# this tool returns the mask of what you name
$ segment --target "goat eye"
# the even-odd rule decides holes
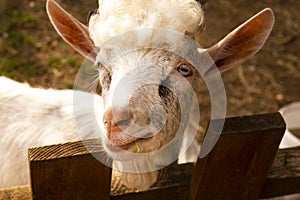
[[[177,69],[179,73],[185,77],[188,77],[192,75],[192,70],[190,65],[186,64],[181,64]]]

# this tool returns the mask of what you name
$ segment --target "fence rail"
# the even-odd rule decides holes
[[[29,158],[31,178],[31,185],[0,190],[0,199],[16,199],[20,200],[37,199],[87,199],[120,200],[181,199],[249,199],[266,198],[296,193],[300,193],[300,147],[277,150],[285,129],[285,124],[279,112],[271,114],[226,118],[223,131],[213,150],[205,157],[197,161],[196,165],[190,164],[177,165],[173,164],[160,171],[159,180],[152,188],[146,191],[137,192],[123,188],[113,180],[111,185],[111,169],[97,161],[91,154],[102,156],[103,152],[98,140],[91,140],[29,149]]]

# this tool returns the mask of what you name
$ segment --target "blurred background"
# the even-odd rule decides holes
[[[290,0],[261,0],[257,1],[235,0],[210,0],[204,7],[206,19],[206,28],[201,37],[201,43],[202,47],[208,47],[215,43],[243,22],[264,8],[271,7],[275,13],[276,23],[269,39],[261,51],[253,57],[234,69],[224,73],[223,78],[228,98],[228,116],[245,115],[258,113],[275,112],[281,107],[289,103],[300,100],[300,55],[299,51],[300,45],[300,1]],[[84,58],[63,42],[50,23],[45,10],[45,0],[0,0],[0,74],[21,82],[26,82],[35,87],[64,89],[73,87],[76,73]],[[86,25],[88,12],[94,10],[97,6],[97,0],[57,0],[62,6]],[[202,99],[202,104],[210,100],[207,96]]]

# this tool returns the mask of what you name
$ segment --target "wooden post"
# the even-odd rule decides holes
[[[51,199],[55,200],[60,199],[69,200],[80,199],[95,199],[106,200],[110,199],[111,168],[103,164],[93,156],[103,156],[104,153],[101,147],[99,140],[87,140],[83,142],[68,143],[61,145],[56,145],[29,149],[29,155],[31,182],[31,186],[33,199],[40,200],[44,200]],[[93,150],[90,152],[86,149]]]
[[[249,200],[258,198],[261,189],[265,181],[268,172],[278,148],[280,142],[285,130],[285,123],[279,112],[271,114],[228,118],[226,119],[222,133],[217,143],[210,153],[205,157],[198,160],[192,179],[190,187],[190,198],[194,200],[218,199],[227,200],[237,199],[241,200],[245,199]],[[219,124],[217,120],[211,121],[212,125]]]

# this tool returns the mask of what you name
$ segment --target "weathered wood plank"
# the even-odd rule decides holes
[[[111,200],[159,200],[163,199],[182,200],[187,200],[189,195],[189,187],[188,183],[183,185],[173,185],[169,187],[165,187],[153,188],[146,191],[140,192],[136,192],[128,193],[120,195],[113,196],[112,195]]]
[[[171,164],[171,165],[164,168],[159,171],[158,181],[148,190],[139,192],[120,187],[116,188],[115,185],[115,181],[119,181],[116,176],[112,181],[111,196],[112,199],[139,199],[141,194],[142,199],[150,199],[155,196],[158,199],[165,199],[166,195],[171,199],[184,199],[183,197],[187,198],[189,190],[188,190],[192,172],[194,168],[194,164],[190,163],[184,164],[179,165],[175,163]],[[147,198],[147,194],[149,197]]]
[[[261,189],[265,181],[268,170],[271,165],[278,148],[280,142],[285,130],[285,123],[279,113],[271,114],[228,118],[226,119],[222,133],[218,141],[210,153],[205,157],[198,160],[191,182],[191,199],[195,199],[199,200],[204,199],[220,199],[224,200],[229,199],[245,199],[249,200],[258,198]],[[215,122],[219,126],[218,119],[211,122],[213,127]]]
[[[299,162],[300,146],[295,148],[278,150],[278,151],[274,160],[271,167],[268,172],[267,179],[260,194],[260,198],[266,198],[282,196],[283,195],[299,193],[300,191],[300,172],[299,174],[300,166]],[[166,196],[170,199],[187,199],[189,194],[187,190],[189,187],[191,176],[194,168],[194,164],[184,164],[180,165],[173,165],[166,168],[161,171],[160,179],[151,190],[144,192],[134,192],[120,191],[117,195],[113,195],[112,199],[120,199],[124,200],[137,199],[145,199],[150,198],[154,196],[158,198],[155,199],[161,199]],[[176,194],[181,191],[180,195]]]
[[[189,184],[191,180],[191,176],[193,172],[194,168],[194,164],[192,163],[188,163],[179,165],[176,163],[173,164],[164,168],[159,171],[159,174],[157,183],[154,184],[154,187],[168,187],[174,185],[182,185]]]
[[[215,159],[221,159],[222,163],[217,165],[217,171],[210,172],[210,177],[206,174],[204,175],[209,182],[204,182],[203,190],[206,192],[210,191],[211,184],[217,184],[217,180],[224,184],[229,177],[231,181],[227,188],[236,193],[240,193],[245,190],[245,185],[249,185],[248,192],[258,191],[250,188],[258,182],[261,184],[263,178],[251,175],[262,171],[262,167],[264,172],[268,170],[268,177],[263,186],[259,196],[261,197],[273,197],[298,192],[300,187],[299,162],[300,147],[288,149],[279,150],[273,163],[269,171],[267,165],[272,162],[272,158],[266,158],[265,154],[276,152],[272,147],[278,145],[274,138],[280,138],[277,131],[284,129],[284,123],[278,114],[271,114],[272,119],[264,115],[260,116],[257,119],[250,117],[227,118],[222,135],[214,151],[218,150],[220,156],[214,156],[204,162],[207,171],[211,166],[211,162],[217,163]],[[91,177],[103,181],[104,174],[94,174],[95,171],[93,167],[82,163],[94,163],[93,157],[88,157],[89,153],[102,153],[101,145],[95,140],[86,140],[88,141],[78,142],[32,149],[29,151],[30,157],[30,162],[36,166],[38,170],[33,179],[37,179],[40,182],[33,182],[41,188],[35,188],[46,193],[48,199],[77,199],[78,195],[84,195],[83,199],[101,199],[106,198],[110,191],[101,192],[92,197],[87,195],[93,193],[91,190],[101,191],[101,186],[110,184],[101,182],[86,183]],[[158,183],[148,191],[141,192],[123,191],[117,194],[111,194],[111,199],[177,199],[187,199],[189,195],[190,180],[193,169],[193,164],[186,164],[184,165],[172,165],[160,172],[160,179]],[[30,186],[24,186],[17,188],[11,188],[4,190],[0,190],[0,199],[20,199],[24,200],[31,199]],[[76,175],[85,173],[89,170],[88,175],[80,178]],[[218,198],[219,188],[213,191],[216,198]],[[237,199],[253,199],[252,196],[245,196]],[[225,149],[218,146],[220,142],[227,145]],[[76,181],[75,182],[66,175],[72,176],[75,174]],[[75,163],[78,167],[78,171],[72,169]],[[74,190],[73,196],[67,194]],[[50,170],[53,166],[59,170]],[[221,199],[226,199],[223,192]],[[59,174],[52,177],[50,173]],[[191,188],[195,188],[195,184],[191,184]],[[245,168],[248,173],[242,173]],[[95,165],[100,164],[96,159]],[[60,168],[61,164],[60,161],[65,168]],[[56,186],[63,190],[57,190]],[[86,150],[87,145],[90,151]],[[50,182],[47,180],[50,176]],[[37,199],[38,195],[33,197]],[[230,162],[233,160],[237,163]],[[238,189],[234,188],[239,185]],[[247,158],[249,154],[251,158]],[[52,182],[52,186],[48,185]],[[21,194],[23,198],[19,198]]]
[[[268,178],[285,178],[296,177],[300,177],[300,145],[297,147],[290,148],[284,149],[279,149],[268,173]]]
[[[267,179],[262,189],[260,194],[260,198],[267,198],[291,194],[300,193],[300,147],[296,147],[287,149],[280,149],[277,153],[272,165],[268,172]]]
[[[0,200],[32,200],[31,190],[29,185],[24,185],[26,186],[22,186],[10,188],[4,189],[0,189]]]
[[[146,191],[136,192],[131,192],[127,190],[117,191],[113,191],[111,194],[111,200],[141,200],[166,199],[183,200],[188,199],[189,193],[189,185],[194,166],[194,164],[186,164],[178,165],[174,163],[159,171],[158,182],[153,185],[150,189]]]
[[[28,150],[30,164],[31,186],[33,198],[38,200],[53,199],[101,199],[106,200],[110,199],[111,168],[98,161],[93,155],[98,156],[103,156],[104,151],[98,148],[97,141],[92,140],[82,142],[68,143],[61,145],[55,145],[30,149]],[[92,145],[96,143],[95,148],[89,148],[93,154],[90,154],[85,145]]]
[[[300,173],[299,175],[300,166],[299,161],[300,147],[289,149],[282,149],[278,151],[270,169],[268,170],[267,179],[260,193],[259,198],[265,198],[276,197],[291,194],[300,193]],[[149,195],[150,198],[153,195],[157,197],[160,192],[163,192],[162,196],[167,196],[171,197],[175,199],[178,197],[184,199],[184,195],[190,194],[185,190],[189,187],[192,174],[194,168],[194,164],[184,164],[178,165],[170,166],[163,170],[158,183],[149,191],[139,193],[135,192],[119,191],[119,194],[113,195],[112,199],[119,199],[130,200],[131,198],[138,199],[139,195],[142,194],[143,198],[147,198],[143,195]],[[182,191],[183,195],[179,196],[177,195],[176,191]],[[294,167],[292,170],[290,166]]]
[[[285,173],[288,172],[289,174],[289,166],[296,166],[299,170],[300,166],[299,164],[299,159],[288,159],[282,158],[284,154],[285,158],[298,158],[300,151],[299,147],[295,147],[297,148],[279,150],[268,173],[268,177],[266,181],[260,194],[260,198],[266,198],[285,195],[300,192],[300,177],[299,173],[293,173],[290,177],[286,177]],[[169,171],[164,171],[159,182],[149,191],[147,191],[147,195],[152,196],[152,193],[156,193],[162,190],[167,190],[167,192],[177,194],[173,191],[181,191],[186,195],[188,194],[185,188],[189,188],[190,179],[193,171],[193,164],[184,164],[182,165],[178,165],[172,166],[168,169],[163,169]],[[20,187],[17,187],[5,189],[0,190],[0,199],[7,200],[27,200],[32,199],[31,193],[30,186],[24,186]],[[141,193],[132,192],[124,190],[116,192],[118,194],[112,194],[112,199],[125,199],[129,199],[133,196],[137,196]],[[275,170],[277,174],[282,174],[282,176],[275,177],[273,173]],[[278,167],[282,168],[279,171]],[[181,177],[185,177],[182,180]],[[282,167],[281,165],[284,163]]]

